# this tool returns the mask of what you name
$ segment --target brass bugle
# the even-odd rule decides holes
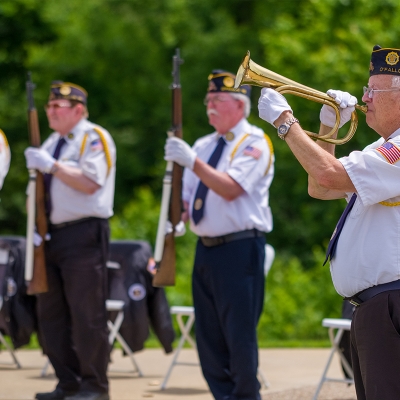
[[[304,131],[312,138],[335,144],[343,144],[349,141],[353,136],[357,128],[358,122],[357,112],[354,110],[351,116],[351,122],[349,130],[345,136],[339,139],[331,137],[338,131],[340,120],[340,109],[335,100],[326,94],[291,80],[265,68],[257,64],[250,59],[250,51],[248,51],[239,68],[236,76],[234,88],[238,89],[240,85],[245,84],[262,87],[271,88],[282,94],[291,94],[316,102],[330,106],[335,110],[336,118],[335,124],[330,132],[324,135],[319,135],[308,131]],[[363,106],[356,104],[354,108],[364,113],[367,113],[367,106]]]

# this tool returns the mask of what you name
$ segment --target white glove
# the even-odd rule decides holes
[[[36,247],[40,246],[43,240],[42,238],[37,231],[35,231],[33,237],[33,243],[35,247]],[[49,233],[46,233],[45,236],[45,241],[49,241],[51,237]]]
[[[173,161],[184,167],[186,167],[192,170],[193,169],[196,157],[196,153],[192,149],[186,142],[179,138],[175,137],[172,137],[167,139],[165,147],[165,154],[164,159],[168,161]]]
[[[279,117],[283,112],[288,110],[293,113],[292,109],[286,100],[284,96],[272,89],[268,88],[263,88],[261,91],[261,95],[258,102],[259,116],[262,119],[268,122],[272,125],[274,125],[274,123]]]
[[[41,244],[43,240],[41,236],[36,232],[34,232],[33,239],[33,243],[35,247],[39,247]]]
[[[339,128],[340,128],[351,119],[351,115],[354,110],[357,103],[357,98],[353,96],[349,93],[331,89],[327,91],[328,95],[334,99],[336,103],[340,106],[340,119]],[[329,127],[334,127],[336,120],[336,114],[333,108],[327,105],[323,105],[321,109],[320,115],[320,119],[321,123]]]
[[[181,221],[175,226],[175,231],[174,236],[177,237],[183,236],[186,232],[185,222]],[[172,224],[168,219],[166,223],[165,233],[166,235],[173,232],[173,228]]]
[[[38,148],[28,147],[24,152],[26,159],[26,164],[28,169],[36,169],[44,173],[49,173],[53,166],[56,160],[49,154],[46,150]]]

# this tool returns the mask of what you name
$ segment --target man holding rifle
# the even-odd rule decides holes
[[[9,169],[11,156],[10,151],[10,150],[7,139],[3,131],[0,128],[0,189],[2,188],[4,180],[7,174]]]
[[[199,236],[192,279],[194,304],[196,319],[196,337],[199,356],[203,373],[213,395],[217,399],[260,399],[260,385],[257,379],[258,355],[256,328],[263,307],[264,283],[265,234],[272,230],[272,218],[268,201],[269,189],[274,173],[274,159],[272,146],[262,130],[248,123],[246,119],[250,112],[250,86],[242,86],[237,93],[234,88],[235,74],[222,70],[214,70],[209,77],[208,91],[205,100],[210,125],[215,128],[215,132],[197,140],[192,148],[181,139],[174,137],[167,139],[165,159],[185,166],[182,197],[186,211],[183,216],[184,221],[190,220],[191,230]]]
[[[27,169],[36,169],[43,172],[46,191],[46,206],[50,238],[46,243],[45,250],[49,292],[38,295],[38,308],[39,328],[43,338],[44,350],[54,368],[59,382],[53,392],[35,394],[37,400],[108,400],[108,380],[106,375],[109,358],[107,319],[105,303],[107,297],[106,276],[106,263],[108,254],[109,234],[108,218],[113,214],[116,150],[110,134],[104,129],[88,121],[87,94],[83,88],[74,84],[54,80],[51,87],[49,100],[45,107],[49,125],[55,132],[38,148],[29,147],[25,152]]]
[[[399,236],[400,220],[400,50],[375,46],[370,61],[370,78],[362,99],[368,106],[366,123],[382,137],[361,151],[352,151],[349,156],[336,159],[334,155],[334,145],[310,139],[294,117],[291,109],[284,97],[272,89],[263,89],[259,102],[259,116],[278,128],[278,133],[286,142],[309,176],[308,190],[311,196],[325,200],[347,198],[348,204],[332,236],[327,253],[331,267],[331,273],[334,285],[339,294],[356,306],[352,321],[351,334],[351,355],[357,396],[358,400],[398,399],[400,391],[400,270],[399,266],[400,254]],[[357,99],[347,93],[338,91],[327,91],[340,106],[340,126],[349,121]],[[335,112],[325,104],[320,113],[321,124],[320,134],[327,134],[335,124]]]

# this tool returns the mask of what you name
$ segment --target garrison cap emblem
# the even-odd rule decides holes
[[[70,87],[66,85],[62,85],[59,90],[62,95],[66,96],[70,94],[71,93],[71,89]]]
[[[396,65],[399,61],[399,57],[398,53],[391,51],[393,52],[388,53],[386,57],[386,63],[390,65]]]
[[[226,76],[223,80],[223,85],[228,88],[232,88],[234,86],[234,82],[235,82],[233,78],[229,76]]]

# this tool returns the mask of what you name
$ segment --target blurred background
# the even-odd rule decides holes
[[[191,145],[198,137],[214,131],[208,124],[203,101],[208,83],[207,78],[212,69],[221,68],[235,72],[248,49],[254,62],[290,79],[324,92],[331,88],[349,91],[361,101],[362,87],[368,83],[369,60],[373,45],[399,48],[400,14],[398,0],[188,0],[59,0],[0,0],[0,126],[8,137],[12,153],[11,167],[0,195],[0,235],[26,235],[25,191],[28,178],[23,151],[28,145],[26,83],[27,72],[31,70],[36,89],[34,94],[39,116],[42,140],[50,134],[43,106],[47,100],[50,82],[57,79],[82,85],[88,92],[89,119],[101,125],[111,133],[117,145],[117,171],[115,201],[115,216],[111,219],[112,239],[147,239],[154,247],[165,163],[163,155],[166,132],[171,124],[171,107],[172,57],[178,47],[185,62],[181,67],[184,139]],[[263,128],[270,136],[275,148],[275,176],[270,193],[270,202],[274,218],[274,230],[266,238],[276,251],[274,263],[268,276],[264,310],[259,327],[260,345],[306,345],[327,337],[321,325],[322,317],[340,317],[342,300],[333,288],[328,266],[322,267],[325,248],[346,201],[321,201],[310,198],[307,193],[307,176],[284,142],[279,139],[274,128],[258,118],[257,105],[260,88],[253,88],[251,122]],[[191,305],[190,278],[196,237],[190,232],[176,240],[178,256],[176,286],[166,289],[170,305]],[[320,105],[288,95],[289,102],[304,129],[318,131]],[[351,142],[337,148],[337,156],[345,155],[377,139],[377,135],[366,126],[364,116],[359,112],[359,128]]]

